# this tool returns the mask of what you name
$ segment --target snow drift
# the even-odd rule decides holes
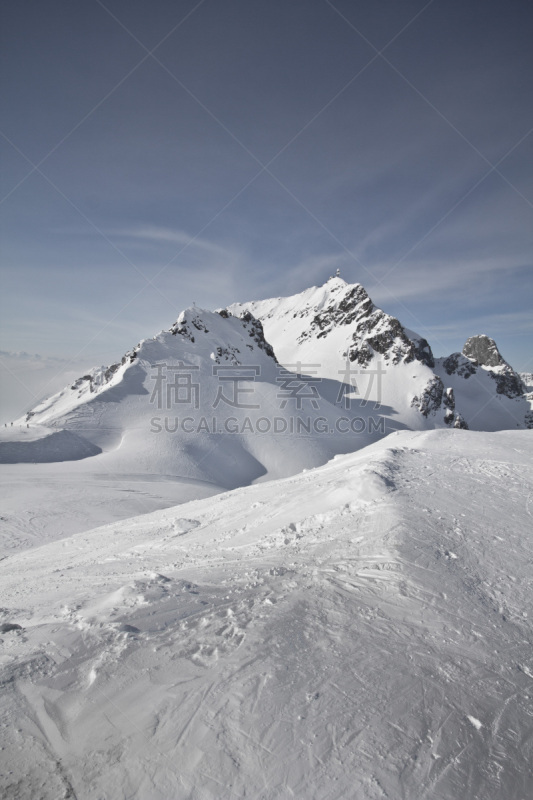
[[[0,561],[3,715],[10,732],[1,755],[7,767],[0,780],[5,797],[54,799],[58,797],[202,800],[236,797],[380,800],[384,797],[449,799],[524,800],[532,785],[531,537],[532,455],[531,432],[482,433],[446,430],[395,434],[368,448],[292,478],[257,485],[81,534]]]

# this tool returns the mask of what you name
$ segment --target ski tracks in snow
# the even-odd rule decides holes
[[[26,575],[22,586],[10,578],[2,590],[3,619],[22,623],[22,629],[3,634],[4,706],[6,722],[17,731],[7,751],[12,774],[2,779],[5,796],[56,798],[124,797],[189,800],[308,798],[315,800],[398,798],[526,800],[532,784],[533,730],[531,640],[531,542],[517,498],[531,480],[519,462],[491,459],[459,438],[407,434],[379,447],[367,461],[358,454],[276,484],[263,484],[91,532],[14,558],[5,576]],[[24,753],[34,753],[38,767],[27,775]]]

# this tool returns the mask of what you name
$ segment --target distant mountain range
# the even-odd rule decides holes
[[[333,276],[322,287],[313,287],[295,296],[236,304],[212,313],[195,307],[184,310],[170,329],[140,343],[114,364],[92,370],[58,393],[37,405],[1,435],[0,463],[51,462],[92,458],[96,468],[174,476],[210,482],[222,488],[234,488],[260,479],[284,477],[324,463],[339,453],[355,451],[397,429],[420,430],[451,427],[490,431],[533,427],[533,395],[521,376],[503,359],[494,341],[484,334],[469,338],[461,352],[435,360],[429,342],[374,305],[364,288]]]

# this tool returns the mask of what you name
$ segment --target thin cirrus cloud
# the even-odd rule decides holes
[[[459,293],[474,290],[478,297],[484,295],[484,286],[483,281],[488,279],[493,275],[498,277],[504,272],[508,277],[531,268],[520,258],[497,257],[478,259],[460,259],[452,260],[447,257],[440,259],[429,259],[403,266],[402,271],[389,273],[384,284],[377,283],[372,288],[372,294],[380,302],[392,297],[399,299],[416,298],[421,301],[428,301],[437,292],[456,297]]]
[[[153,270],[155,285],[163,289],[169,281],[173,282],[176,271],[186,275],[187,283],[187,295],[182,295],[185,305],[192,304],[194,296],[199,296],[201,305],[218,306],[224,301],[228,302],[240,283],[246,285],[246,281],[238,280],[244,268],[246,257],[238,248],[204,238],[198,235],[191,235],[184,230],[152,225],[140,225],[108,231],[109,236],[127,251],[132,248],[151,260],[149,276]]]
[[[218,257],[224,257],[228,259],[235,259],[236,255],[234,251],[219,244],[197,236],[193,236],[182,230],[155,226],[140,226],[109,231],[109,235],[123,241],[138,240],[143,243],[158,245],[164,245],[169,244],[178,245],[180,251],[190,248],[194,248]]]
[[[479,316],[476,320],[477,329],[473,333],[485,333],[488,328],[495,334],[502,333],[508,333],[510,326],[513,325],[513,333],[526,336],[533,332],[533,319],[532,315],[526,312],[512,313],[500,314],[496,313],[491,315]],[[430,327],[436,336],[449,337],[455,335],[457,328],[457,323],[439,324],[438,323]],[[470,322],[467,318],[459,321],[462,325],[466,325]]]

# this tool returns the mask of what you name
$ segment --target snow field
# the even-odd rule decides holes
[[[530,432],[473,433],[460,430],[397,434],[355,454],[338,456],[326,465],[280,481],[263,483],[99,528],[12,555],[0,562],[2,623],[22,626],[1,634],[4,732],[2,788],[5,797],[148,798],[258,798],[369,799],[390,797],[526,799],[532,787],[533,702],[531,536],[531,436]]]

